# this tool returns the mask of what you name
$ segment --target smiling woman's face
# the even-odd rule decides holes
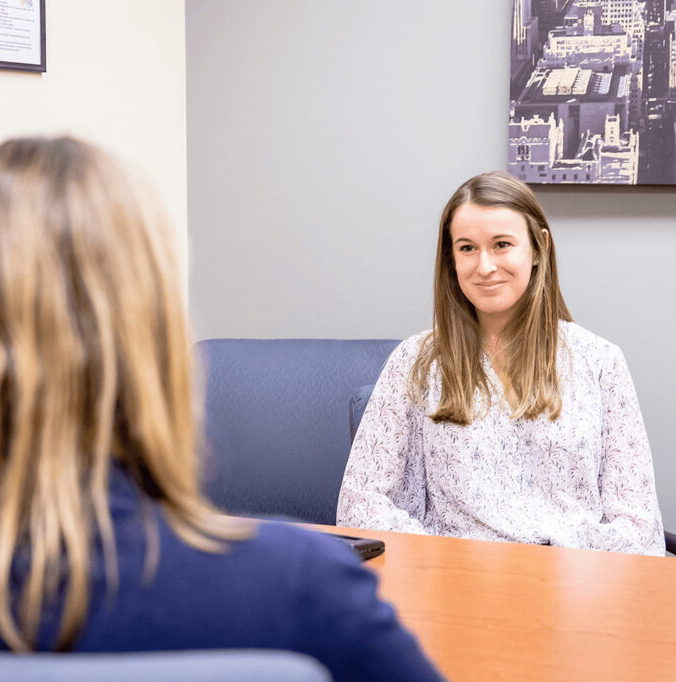
[[[457,278],[462,292],[475,307],[478,320],[482,327],[503,327],[509,320],[516,304],[525,292],[531,277],[535,255],[525,218],[520,213],[504,207],[487,207],[464,203],[455,212],[450,227]]]

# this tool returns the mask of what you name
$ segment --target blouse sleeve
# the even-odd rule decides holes
[[[589,528],[589,546],[598,549],[665,556],[665,545],[662,521],[657,498],[651,452],[636,393],[625,358],[618,347],[613,347],[606,360],[601,376],[603,408],[603,420],[602,435],[603,449],[599,472],[599,488],[603,510],[603,516],[600,523]]]
[[[422,428],[423,410],[412,402],[407,395],[408,375],[419,348],[421,337],[412,337],[398,346],[390,356],[375,386],[354,440],[344,476],[338,502],[337,523],[344,526],[427,534],[424,525],[426,490]]]

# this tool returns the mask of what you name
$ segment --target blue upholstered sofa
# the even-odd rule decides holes
[[[351,444],[351,425],[353,430],[385,361],[398,342],[394,340],[240,339],[211,339],[196,344],[197,355],[201,358],[205,384],[204,488],[218,506],[237,514],[286,517],[317,523],[334,524],[339,491]]]

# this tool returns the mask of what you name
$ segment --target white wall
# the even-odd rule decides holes
[[[185,71],[185,0],[47,0],[46,7],[47,72],[43,74],[0,71],[0,140],[13,135],[67,133],[82,136],[105,147],[144,173],[163,200],[176,227],[182,256],[186,260],[187,234]]]
[[[511,2],[498,0],[187,0],[188,185],[191,257],[190,300],[198,337],[402,337],[431,325],[432,268],[439,217],[445,201],[462,181],[480,171],[506,167]],[[653,450],[665,523],[676,531],[676,463],[673,428],[676,399],[675,311],[676,197],[675,189],[559,187],[537,190],[550,217],[559,256],[564,294],[575,318],[585,326],[619,344],[625,352],[637,386]]]

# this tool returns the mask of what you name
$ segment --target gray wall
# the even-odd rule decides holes
[[[478,171],[506,167],[509,60],[510,1],[496,0],[186,0],[187,46],[188,191],[191,311],[198,337],[279,337],[400,338],[430,326],[432,269],[440,210],[456,186]],[[559,256],[563,291],[576,321],[622,346],[633,373],[652,446],[665,525],[676,531],[676,468],[672,432],[676,404],[675,313],[676,273],[676,189],[555,188],[536,190],[549,214]]]

